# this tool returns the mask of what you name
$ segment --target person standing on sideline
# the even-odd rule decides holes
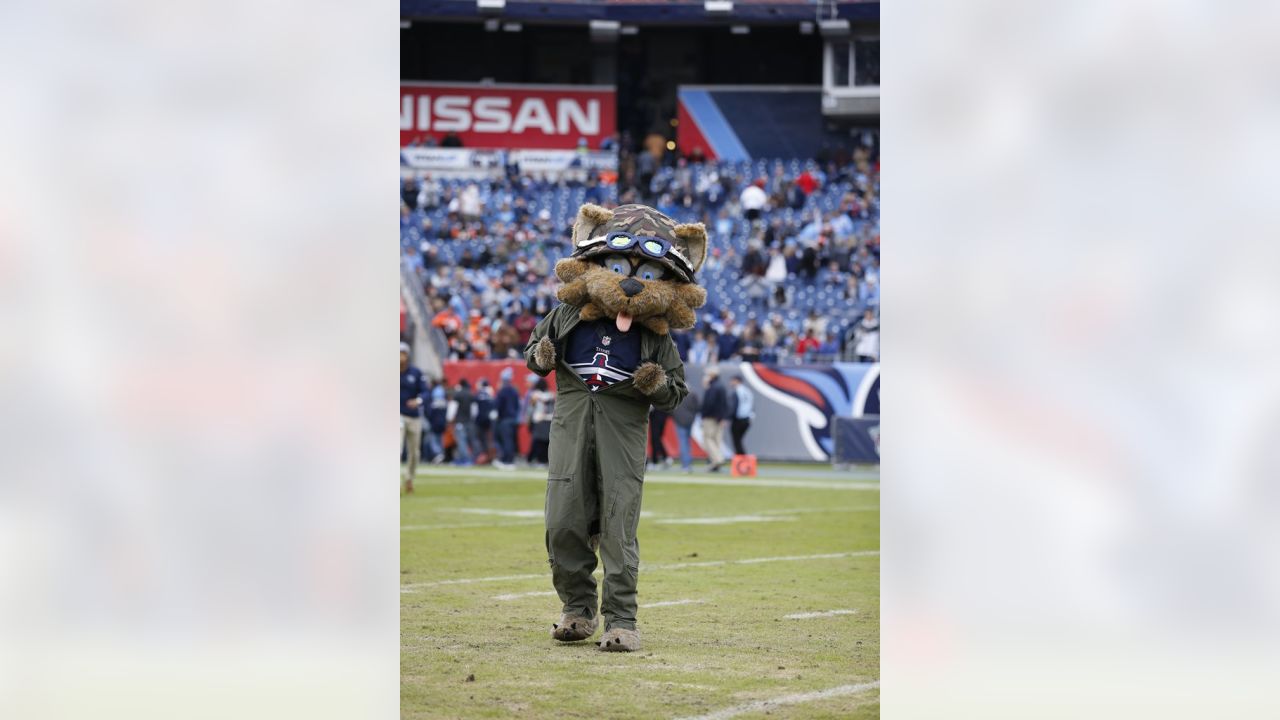
[[[430,402],[426,412],[427,428],[432,464],[440,464],[444,459],[444,437],[448,423],[447,418],[448,400],[446,390],[443,383],[438,383],[431,389]]]
[[[681,403],[672,413],[678,439],[681,464],[681,469],[686,473],[692,473],[691,432],[698,415],[701,399],[697,393],[691,389],[689,393]]]
[[[705,369],[706,381],[706,390],[701,409],[704,448],[707,452],[710,472],[718,472],[725,463],[722,440],[724,428],[729,422],[729,401],[725,387],[719,380],[719,369],[713,365]]]
[[[496,398],[497,422],[496,434],[499,456],[494,465],[503,470],[513,470],[515,466],[517,428],[519,420],[521,400],[518,392],[512,383],[512,368],[505,368],[500,375],[500,386]]]
[[[455,464],[462,465],[472,465],[472,458],[470,441],[474,431],[473,417],[474,407],[474,397],[470,391],[469,382],[465,379],[461,379],[456,386],[453,397],[454,405],[454,413],[452,418],[455,443]]]
[[[476,448],[475,454],[477,463],[482,462],[481,456],[486,456],[491,459],[495,457],[494,448],[494,427],[496,423],[496,400],[492,389],[487,379],[482,378],[478,380],[475,401],[476,408],[474,425],[476,430],[473,444]]]
[[[402,471],[402,486],[405,493],[413,493],[413,480],[416,475],[422,444],[422,408],[427,387],[423,372],[410,364],[410,346],[406,343],[400,342],[400,394],[401,440],[406,447],[407,463],[407,473]]]
[[[531,373],[526,377],[526,391],[523,397],[521,409],[521,423],[526,427],[531,439],[533,434],[534,427],[533,422],[534,396],[538,391],[536,386],[539,379],[538,375]],[[534,449],[531,441],[525,460],[531,467],[534,463]]]
[[[743,441],[743,437],[749,428],[753,417],[753,406],[754,398],[753,394],[745,385],[740,376],[735,376],[730,380],[731,386],[730,400],[731,404],[731,433],[735,455],[747,455]]]
[[[549,462],[549,445],[551,426],[554,415],[554,393],[550,391],[547,381],[543,378],[538,378],[531,396],[532,408],[532,433],[531,462],[536,464],[540,467],[546,467]]]
[[[651,462],[654,469],[670,467],[672,462],[663,444],[663,437],[667,424],[669,414],[653,407],[650,412],[649,423],[649,430],[651,450]]]

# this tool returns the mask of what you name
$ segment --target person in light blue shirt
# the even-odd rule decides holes
[[[735,376],[730,380],[731,425],[730,430],[736,456],[747,454],[744,442],[744,436],[750,426],[753,415],[754,394],[745,386],[740,376]]]

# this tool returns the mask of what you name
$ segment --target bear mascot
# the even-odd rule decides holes
[[[581,208],[572,230],[572,254],[555,265],[560,303],[536,327],[524,352],[528,368],[543,377],[554,370],[558,394],[551,428],[545,510],[546,544],[553,583],[562,604],[561,617],[552,627],[552,638],[565,643],[592,638],[603,615],[605,628],[598,646],[601,651],[635,651],[641,646],[636,624],[639,547],[637,537],[646,456],[647,426],[651,406],[670,413],[688,394],[683,364],[668,330],[691,328],[707,294],[694,280],[707,255],[707,234],[704,224],[680,224],[648,206],[624,205],[611,210],[590,203]],[[598,612],[596,580],[597,550],[605,568]]]

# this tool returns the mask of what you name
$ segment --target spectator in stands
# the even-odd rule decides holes
[[[724,324],[724,328],[723,332],[718,333],[716,337],[716,356],[718,360],[726,360],[733,357],[738,354],[741,344],[741,340],[734,332],[732,316],[729,316],[728,321]]]
[[[811,309],[808,314],[803,324],[802,329],[806,331],[811,331],[812,335],[817,338],[825,337],[827,325],[827,320],[825,316],[818,313],[817,309]]]
[[[419,190],[417,198],[417,207],[424,209],[435,209],[440,205],[441,197],[443,188],[439,181],[427,174],[422,177],[419,183]]]
[[[454,132],[450,131],[440,139],[440,146],[448,148],[460,148],[464,146],[463,142],[459,136]]]
[[[484,207],[478,186],[473,183],[466,186],[459,199],[459,212],[463,220],[467,222],[475,222],[480,221]]]
[[[538,319],[530,311],[529,306],[522,306],[520,313],[512,323],[519,336],[519,351],[523,351],[524,347],[527,346],[533,330],[536,326]]]
[[[879,308],[879,299],[878,276],[873,274],[869,274],[864,278],[859,290],[859,303],[864,307]]]
[[[451,305],[446,304],[442,298],[436,298],[440,301],[437,304],[438,309],[436,314],[432,321],[433,327],[439,328],[447,337],[460,332],[463,326],[462,319],[457,313]]]
[[[833,330],[826,332],[823,336],[823,341],[819,346],[816,352],[819,360],[826,361],[833,361],[839,358],[840,348],[836,332]]]
[[[807,167],[796,179],[795,184],[803,193],[806,197],[811,195],[817,190],[821,183]]]
[[[743,211],[743,217],[749,222],[754,222],[761,218],[768,200],[764,187],[766,181],[762,178],[744,188],[740,195],[739,201]]]
[[[701,410],[703,439],[702,444],[708,455],[709,472],[719,472],[725,461],[722,442],[724,432],[729,423],[730,415],[729,401],[726,390],[719,378],[719,369],[715,366],[709,366],[704,370],[706,388]]]
[[[519,333],[513,325],[500,316],[493,321],[492,344],[492,358],[497,359],[504,359],[518,357],[523,350],[524,345],[520,343]]]
[[[740,337],[741,341],[737,352],[743,362],[759,362],[763,349],[760,329],[756,319],[750,318],[743,329]]]
[[[754,417],[754,394],[745,386],[740,376],[734,376],[730,381],[730,415],[732,419],[730,428],[735,454],[740,455],[748,454],[744,444],[744,437]]]
[[[880,325],[873,309],[868,307],[864,312],[862,319],[850,330],[854,355],[856,360],[860,362],[879,362],[879,345]]]
[[[500,375],[500,385],[495,401],[497,417],[496,434],[498,456],[493,465],[504,470],[511,470],[515,468],[514,461],[516,453],[516,433],[519,419],[520,401],[519,394],[512,382],[513,370],[509,367],[503,369]]]
[[[705,365],[711,363],[711,346],[707,338],[706,332],[700,329],[695,330],[693,339],[689,349],[688,358],[689,363],[697,365]]]
[[[403,203],[411,212],[418,209],[418,194],[419,190],[415,179],[411,177],[402,178],[401,198]]]
[[[809,355],[817,351],[820,345],[820,341],[816,338],[812,329],[804,330],[803,336],[796,342],[795,349],[796,355],[803,361],[809,361]]]

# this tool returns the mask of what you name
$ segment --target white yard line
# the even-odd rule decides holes
[[[784,516],[736,515],[738,516],[672,518],[655,520],[654,524],[716,525],[742,523],[778,522],[792,522],[797,518]]]
[[[529,518],[542,519],[545,512],[541,509],[506,510],[489,508],[455,508],[448,511],[459,513],[483,515],[488,515],[518,518]]]
[[[879,680],[867,683],[844,685],[823,690],[782,696],[726,708],[704,715],[686,717],[678,720],[726,720],[743,714],[770,710],[778,707],[805,703],[832,698],[858,694],[879,688]]]
[[[556,596],[558,592],[554,591],[540,591],[520,593],[497,595],[492,597],[493,600],[506,601],[514,600],[528,597],[551,596]]]
[[[529,574],[481,577],[475,578],[463,578],[416,583],[412,583],[401,585],[401,592],[415,592],[418,588],[451,585],[468,584],[514,580],[543,579],[550,577],[546,572],[539,574]]]
[[[787,516],[798,514],[850,512],[879,512],[879,506],[859,506],[855,507],[778,509],[755,511],[749,515],[724,517],[670,516],[665,513],[641,512],[641,518],[653,520],[655,524],[723,524],[734,522],[794,521],[796,519]],[[529,519],[521,521],[515,520],[507,522],[481,522],[402,525],[401,531],[417,531],[447,529],[507,527],[542,525],[544,510],[502,511],[480,508],[469,509],[457,508],[436,508],[433,512],[442,513],[459,512],[477,514],[511,514],[515,517]]]
[[[779,556],[733,560],[721,560],[660,564],[641,564],[640,571],[685,569],[689,568],[714,567],[729,565],[833,559],[856,557],[879,556],[880,550],[867,550],[850,552],[807,555]],[[531,574],[466,578],[406,584],[401,586],[401,592],[415,592],[418,588],[513,580],[540,579],[549,578],[548,572],[541,574]]]
[[[838,609],[829,611],[798,613],[785,615],[783,619],[808,619],[835,616],[855,614],[856,611],[851,609]]]
[[[684,600],[663,601],[639,605],[640,609],[694,604],[700,604],[705,602],[705,600],[691,599],[682,599]]]
[[[456,523],[413,525],[400,526],[401,531],[413,531],[468,528],[483,528],[529,526],[540,526],[544,524],[540,510],[539,519],[535,520],[488,523]]]

